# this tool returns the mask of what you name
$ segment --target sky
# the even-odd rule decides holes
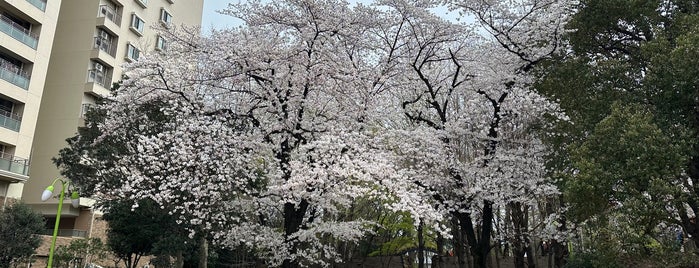
[[[235,26],[241,22],[227,15],[223,15],[216,12],[216,10],[220,10],[226,8],[228,3],[233,1],[237,2],[237,0],[204,0],[204,4],[202,20],[202,29],[204,33],[209,32],[211,28],[218,29]]]
[[[216,10],[221,10],[227,7],[228,3],[236,3],[243,0],[204,0],[204,4],[202,20],[202,29],[203,33],[207,33],[212,29],[220,29],[240,25],[242,22],[230,16],[217,13]],[[445,7],[434,9],[436,14],[449,19],[455,19],[458,15],[454,12],[449,12]],[[359,2],[367,4],[371,3],[371,0],[348,0],[352,4]]]

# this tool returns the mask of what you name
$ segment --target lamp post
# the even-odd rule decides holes
[[[55,245],[58,232],[62,206],[64,201],[65,193],[66,188],[70,186],[70,182],[62,180],[58,178],[53,181],[51,185],[46,188],[43,192],[41,196],[41,201],[46,201],[53,196],[54,186],[57,182],[61,182],[61,191],[59,196],[59,200],[55,223],[50,250],[49,256],[47,264],[47,268],[52,268],[53,257],[55,249]],[[79,195],[77,191],[72,191],[71,196],[71,203],[73,207],[78,208],[79,206]]]

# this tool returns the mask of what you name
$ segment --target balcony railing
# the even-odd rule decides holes
[[[26,1],[30,3],[42,11],[45,11],[46,5],[46,0],[28,0]]]
[[[109,89],[109,82],[112,78],[104,71],[99,71],[95,69],[92,69],[88,71],[88,82],[93,82],[107,89]]]
[[[87,231],[83,230],[71,229],[58,229],[58,233],[57,236],[66,237],[87,237]],[[43,233],[41,234],[46,235],[53,235],[53,233],[54,229],[45,229]]]
[[[99,49],[107,53],[113,57],[115,57],[116,51],[116,46],[109,40],[105,38],[101,37],[95,37],[94,40],[94,48]]]
[[[21,124],[21,116],[4,110],[0,110],[0,126],[18,132],[20,128]]]
[[[27,29],[19,25],[7,17],[0,15],[0,31],[1,31],[15,39],[34,49],[38,48],[37,47],[38,41],[38,36]]]
[[[28,175],[29,169],[29,160],[14,156],[15,155],[5,153],[0,151],[0,169],[19,174],[24,175]]]
[[[115,10],[111,7],[107,5],[100,5],[99,9],[99,13],[98,17],[105,17],[111,21],[118,25],[120,25],[121,19],[121,14],[120,14]]]
[[[28,74],[15,65],[11,63],[6,60],[0,58],[0,78],[26,90],[28,89],[30,78]]]
[[[81,118],[85,119],[88,112],[91,109],[96,105],[94,104],[89,103],[85,103],[81,105],[81,109],[80,118]]]

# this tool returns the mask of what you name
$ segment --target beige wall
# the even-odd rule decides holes
[[[173,25],[183,24],[197,26],[201,23],[203,0],[171,0],[148,0],[145,8],[138,4],[136,0],[74,0],[62,1],[50,0],[47,2],[61,4],[50,59],[47,63],[46,80],[40,104],[30,110],[37,114],[35,135],[26,138],[31,142],[33,137],[33,148],[31,152],[31,173],[24,187],[22,199],[36,210],[49,217],[56,214],[56,199],[41,203],[39,198],[41,193],[60,173],[51,160],[58,155],[59,150],[67,146],[66,139],[75,135],[78,127],[83,124],[80,114],[82,104],[94,103],[96,97],[109,94],[108,88],[121,76],[121,67],[126,61],[127,44],[132,44],[143,51],[151,51],[155,49],[157,33],[151,26],[159,25],[161,8],[165,8],[173,17]],[[67,200],[62,209],[62,214],[72,226],[61,227],[68,229],[87,230],[90,237],[98,237],[106,241],[106,223],[100,219],[99,215],[93,215],[92,200],[81,198],[81,209],[72,208]],[[88,70],[92,69],[91,61],[97,61],[110,69],[112,79],[103,86],[88,80]],[[109,32],[113,37],[114,55],[110,54],[94,47],[99,28]],[[120,25],[100,16],[100,5],[116,5],[121,17]],[[143,33],[139,36],[130,29],[131,14],[136,14],[146,22]],[[43,262],[48,251],[48,238],[37,253],[40,257],[36,265]],[[70,239],[60,238],[60,243],[69,243]],[[56,190],[60,192],[60,186],[56,184]],[[111,261],[100,262],[109,265]],[[0,129],[0,140],[3,134]]]
[[[49,66],[44,95],[38,120],[32,156],[31,177],[25,186],[23,198],[29,204],[40,203],[39,195],[48,184],[60,174],[51,159],[58,155],[59,150],[67,146],[65,139],[74,136],[83,122],[80,117],[81,103],[93,103],[96,96],[108,94],[108,88],[114,82],[118,82],[125,59],[129,42],[143,51],[152,51],[156,44],[157,32],[151,27],[160,25],[160,16],[161,8],[165,8],[173,17],[173,24],[199,25],[201,21],[201,14],[203,7],[203,0],[174,0],[172,4],[167,0],[148,0],[145,8],[138,4],[138,0],[91,1],[85,0],[63,1],[53,44],[54,49]],[[91,59],[98,61],[110,70],[112,79],[103,86],[87,82]],[[116,51],[113,56],[93,48],[98,26],[113,34]],[[109,20],[98,17],[100,5],[106,4],[116,5],[122,22],[118,25]],[[131,14],[136,14],[145,21],[145,27],[141,37],[130,29]]]
[[[20,130],[16,131],[0,127],[0,144],[6,146],[6,156],[11,155],[25,159],[30,159],[32,151],[36,124],[44,87],[46,74],[48,68],[61,0],[54,0],[48,1],[44,12],[25,0],[5,0],[0,2],[0,8],[13,16],[31,24],[31,32],[39,35],[36,50],[0,31],[0,50],[4,55],[23,62],[24,70],[30,74],[30,83],[26,90],[0,78],[0,95],[4,99],[15,103],[16,112],[22,116]],[[0,183],[10,183],[6,194],[12,198],[21,198],[23,187],[22,182],[29,178],[25,175],[0,169]]]

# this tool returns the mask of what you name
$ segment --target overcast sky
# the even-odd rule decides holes
[[[220,10],[226,8],[228,3],[233,1],[237,2],[239,0],[204,0],[204,4],[202,20],[202,29],[204,33],[209,32],[212,27],[218,29],[237,25],[237,23],[241,23],[233,18],[229,16],[220,14],[215,11]]]
[[[203,33],[209,32],[212,28],[219,29],[239,25],[241,21],[226,15],[219,14],[215,11],[226,8],[228,4],[232,2],[236,3],[243,0],[204,0],[204,6],[202,20],[202,29]],[[449,19],[455,19],[458,15],[454,12],[449,12],[445,7],[441,7],[434,10],[436,14]],[[367,4],[372,2],[372,0],[348,0],[352,4],[359,2]]]

